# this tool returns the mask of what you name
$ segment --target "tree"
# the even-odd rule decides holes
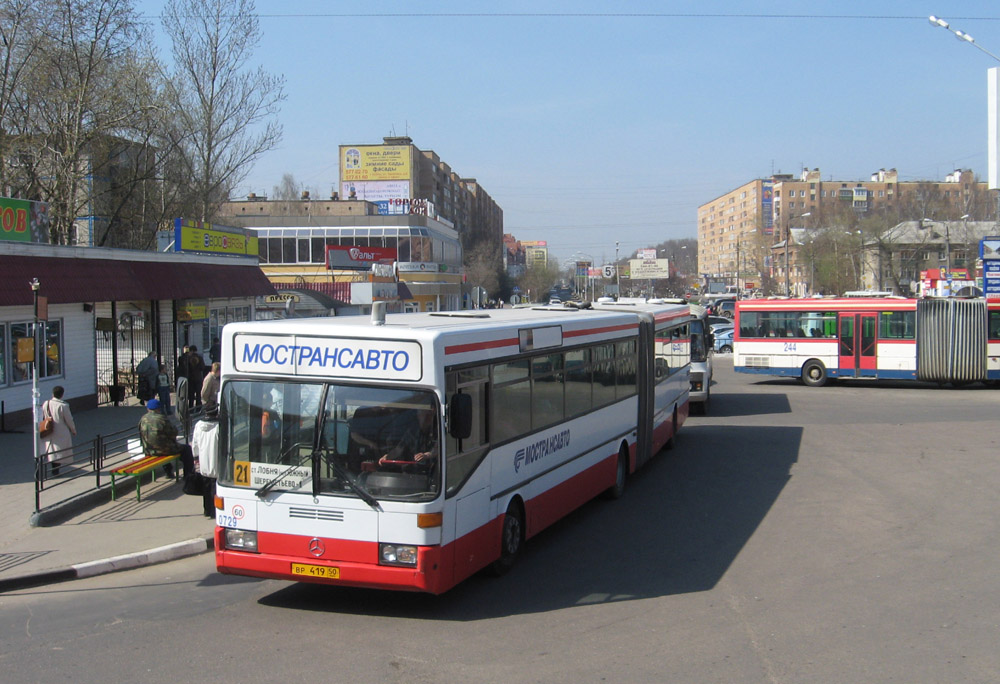
[[[37,61],[43,38],[49,31],[46,25],[48,13],[43,11],[40,3],[29,0],[5,0],[0,6],[0,194],[31,196],[26,178],[20,171],[19,157],[31,134],[26,115],[26,101],[24,84]]]
[[[227,200],[231,191],[250,171],[254,161],[281,141],[282,128],[275,118],[280,104],[285,99],[283,78],[268,74],[261,66],[253,71],[245,69],[260,38],[259,25],[252,0],[169,0],[163,12],[162,25],[172,41],[175,71],[169,83],[178,123],[178,142],[189,179],[187,186],[197,202],[197,214],[206,221],[212,218],[221,203]]]
[[[561,275],[558,262],[550,259],[544,266],[535,265],[527,269],[518,280],[522,293],[526,297],[530,296],[532,301],[548,301],[549,292],[554,284],[560,280]]]
[[[276,200],[290,201],[300,199],[303,188],[302,185],[296,181],[293,174],[288,173],[283,174],[281,184],[273,187],[272,195],[271,199]]]
[[[150,90],[155,63],[146,46],[152,43],[129,0],[40,0],[28,10],[18,2],[7,3],[1,14],[7,60],[0,103],[3,113],[5,191],[24,198],[49,202],[50,242],[69,245],[77,239],[77,223],[81,217],[94,217],[107,194],[117,190],[119,159],[107,154],[149,134],[147,114],[156,95]]]
[[[479,287],[486,291],[488,297],[495,297],[498,291],[499,283],[499,274],[503,268],[499,253],[489,245],[485,243],[481,243],[465,254],[465,271],[468,284],[474,288]]]

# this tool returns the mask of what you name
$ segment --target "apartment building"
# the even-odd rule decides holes
[[[900,181],[897,169],[880,169],[866,181],[822,180],[820,169],[807,169],[796,178],[787,173],[750,181],[700,206],[698,210],[699,273],[703,279],[723,280],[732,284],[774,279],[779,283],[803,274],[803,267],[797,264],[795,239],[788,240],[788,254],[784,250],[790,228],[821,228],[834,221],[841,212],[850,211],[865,216],[889,211],[892,217],[932,218],[937,220],[956,219],[962,216],[982,220],[995,216],[995,207],[984,182],[977,181],[970,170],[956,170],[941,181]]]

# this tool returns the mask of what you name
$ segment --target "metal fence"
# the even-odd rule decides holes
[[[39,454],[35,461],[35,514],[44,507],[48,508],[95,490],[111,488],[110,470],[127,462],[136,452],[130,452],[130,441],[139,439],[138,425],[105,435],[99,435],[92,440],[76,445],[71,448],[49,454]],[[189,443],[192,425],[204,414],[200,411],[180,416],[181,427],[178,431],[181,440]],[[59,475],[53,475],[51,459],[60,461]]]

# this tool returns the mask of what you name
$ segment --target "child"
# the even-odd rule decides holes
[[[156,390],[160,403],[165,415],[170,415],[172,412],[170,400],[171,388],[169,377],[164,364],[160,363],[159,368]]]

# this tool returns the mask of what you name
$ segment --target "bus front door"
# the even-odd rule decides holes
[[[875,313],[852,313],[850,314],[841,314],[839,318],[839,373],[841,377],[877,377],[876,338],[877,319]]]

